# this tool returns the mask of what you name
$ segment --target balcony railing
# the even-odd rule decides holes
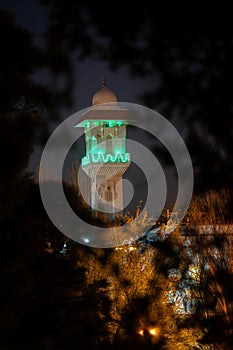
[[[95,154],[88,154],[88,155],[83,157],[82,160],[82,166],[93,163],[129,163],[130,161],[130,153],[126,153],[122,154],[123,153],[118,152],[115,154],[107,154],[100,152],[99,152]]]

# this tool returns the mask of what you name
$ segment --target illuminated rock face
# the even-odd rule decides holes
[[[102,104],[96,104],[87,111],[82,117],[77,125],[85,128],[86,155],[82,159],[82,169],[88,176],[90,180],[90,200],[92,209],[101,212],[109,212],[109,214],[98,214],[103,218],[114,220],[116,213],[122,214],[123,210],[123,197],[122,178],[124,173],[130,164],[130,154],[126,152],[126,137],[127,115],[128,111],[119,107],[116,102],[116,98],[114,101],[109,101],[109,93],[106,94],[106,102],[104,98],[103,87],[100,91]],[[99,96],[98,91],[95,95]]]

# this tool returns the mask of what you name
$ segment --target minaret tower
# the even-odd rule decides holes
[[[82,159],[82,169],[88,176],[90,180],[90,203],[93,210],[101,217],[107,220],[114,220],[116,213],[123,214],[123,197],[122,178],[124,173],[130,165],[130,155],[126,151],[126,128],[127,124],[128,110],[120,108],[118,104],[116,95],[106,87],[105,79],[103,77],[102,82],[102,88],[95,93],[92,100],[92,106],[83,114],[81,118],[75,126],[85,128],[86,155]]]

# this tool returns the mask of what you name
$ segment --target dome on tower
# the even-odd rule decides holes
[[[113,103],[117,102],[117,97],[114,92],[113,92],[107,88],[106,87],[106,83],[104,77],[102,80],[102,88],[96,92],[92,99],[92,105],[97,105],[105,103]]]

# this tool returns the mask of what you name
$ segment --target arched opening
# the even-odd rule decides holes
[[[113,136],[112,134],[108,134],[106,140],[106,153],[108,154],[112,154],[113,152],[113,144],[112,142]]]
[[[106,199],[108,202],[112,202],[113,201],[113,197],[112,190],[110,186],[107,187],[106,195]]]
[[[97,144],[101,143],[101,139],[102,139],[100,134],[97,134]]]
[[[90,141],[90,153],[94,153],[93,152],[95,153],[97,144],[97,140],[95,136],[93,134]]]

